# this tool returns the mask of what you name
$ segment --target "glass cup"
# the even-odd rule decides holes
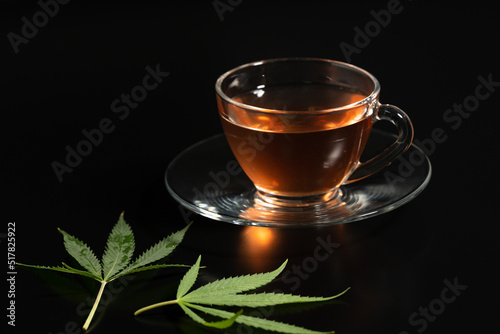
[[[365,70],[349,64],[331,60],[311,58],[282,58],[254,62],[240,66],[227,72],[218,78],[216,85],[218,110],[226,138],[240,166],[256,187],[256,196],[270,206],[300,208],[338,201],[341,195],[340,186],[366,178],[388,165],[410,147],[413,137],[413,128],[409,117],[396,106],[378,103],[380,85],[376,78]],[[388,121],[395,125],[398,131],[397,139],[381,153],[365,162],[359,160],[370,134],[373,124],[379,120]]]

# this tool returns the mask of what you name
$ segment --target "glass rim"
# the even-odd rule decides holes
[[[377,79],[369,72],[357,66],[347,63],[339,61],[322,58],[302,57],[288,57],[284,58],[274,58],[261,60],[248,63],[241,65],[230,70],[221,75],[217,80],[215,86],[217,95],[218,95],[227,102],[238,107],[264,113],[289,114],[308,114],[306,115],[323,114],[333,112],[349,110],[366,104],[371,104],[377,97],[380,91],[380,85]],[[286,62],[289,61],[318,62],[329,63],[335,66],[348,68],[361,73],[371,80],[374,86],[370,94],[369,94],[361,100],[344,106],[311,111],[283,110],[259,107],[239,102],[234,100],[222,91],[221,86],[224,80],[231,74],[246,68],[262,65],[266,63]]]

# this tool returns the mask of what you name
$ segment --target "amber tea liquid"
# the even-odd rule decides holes
[[[325,109],[337,108],[361,101],[366,95],[333,85],[300,84],[293,85],[266,87],[232,97],[233,100],[255,107],[263,108],[263,112],[257,113],[253,110],[250,114],[243,107],[219,108],[223,127],[232,150],[243,169],[259,190],[285,196],[302,196],[323,194],[341,185],[355,167],[367,141],[372,124],[371,111],[367,111],[366,104],[343,111],[324,112]],[[285,110],[287,114],[276,112],[264,112],[264,109]]]

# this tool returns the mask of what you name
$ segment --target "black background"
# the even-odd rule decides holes
[[[370,38],[369,43],[347,58],[340,46],[342,42],[355,46],[355,26],[362,30],[373,18],[371,11],[386,9],[389,1],[339,3],[314,1],[233,1],[232,11],[224,11],[222,21],[211,1],[112,1],[93,3],[73,0],[66,4],[15,52],[7,34],[22,35],[23,16],[33,23],[33,15],[42,9],[37,2],[2,1],[0,12],[1,35],[2,185],[2,253],[7,254],[7,223],[15,222],[16,261],[54,266],[68,260],[57,226],[87,242],[100,256],[111,228],[122,211],[135,232],[137,253],[186,224],[187,215],[169,195],[162,180],[168,163],[186,147],[221,131],[215,102],[214,83],[219,74],[243,63],[267,58],[302,56],[350,61],[374,74],[382,84],[381,101],[402,107],[411,117],[418,141],[429,140],[434,129],[442,128],[447,139],[428,152],[434,169],[431,182],[419,197],[394,212],[365,221],[323,229],[267,230],[229,225],[193,215],[187,218],[196,222],[168,262],[192,264],[200,253],[205,266],[200,280],[209,281],[226,276],[272,270],[288,258],[288,267],[317,264],[308,274],[290,274],[295,283],[281,279],[268,288],[306,295],[334,295],[350,285],[351,290],[337,302],[311,307],[277,308],[265,316],[319,330],[334,330],[338,333],[485,333],[498,329],[498,241],[497,195],[498,169],[496,160],[499,87],[459,124],[443,120],[446,110],[474,95],[480,76],[500,82],[498,59],[499,10],[495,3],[401,1],[400,12]],[[7,326],[8,317],[1,316],[9,332],[78,333],[97,291],[97,284],[65,275],[48,275],[18,268],[15,287],[16,327]],[[167,270],[135,276],[123,289],[118,284],[102,302],[107,305],[95,317],[91,332],[207,333],[212,331],[198,326],[173,306],[134,319],[132,312],[141,306],[172,298],[184,270]],[[74,149],[83,138],[82,130],[96,129],[103,118],[109,118],[115,127],[60,183],[52,167],[54,161],[64,163],[67,144]],[[124,119],[112,111],[110,103],[143,82],[147,65],[170,74]],[[466,287],[456,299],[427,320],[419,314],[410,322],[413,313],[438,304],[446,280]],[[319,238],[340,244],[326,261],[310,262]],[[259,246],[254,243],[262,233],[272,235],[272,244]],[[251,333],[250,329],[234,327],[230,333]],[[6,316],[9,299],[1,307]]]

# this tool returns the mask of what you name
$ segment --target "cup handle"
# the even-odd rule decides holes
[[[377,102],[375,121],[388,121],[395,125],[398,130],[398,137],[396,141],[378,155],[363,163],[359,163],[354,171],[348,179],[343,183],[346,184],[351,183],[367,177],[377,172],[392,163],[392,162],[409,148],[412,142],[414,133],[412,124],[408,116],[402,110],[395,106],[387,104],[381,104]]]

